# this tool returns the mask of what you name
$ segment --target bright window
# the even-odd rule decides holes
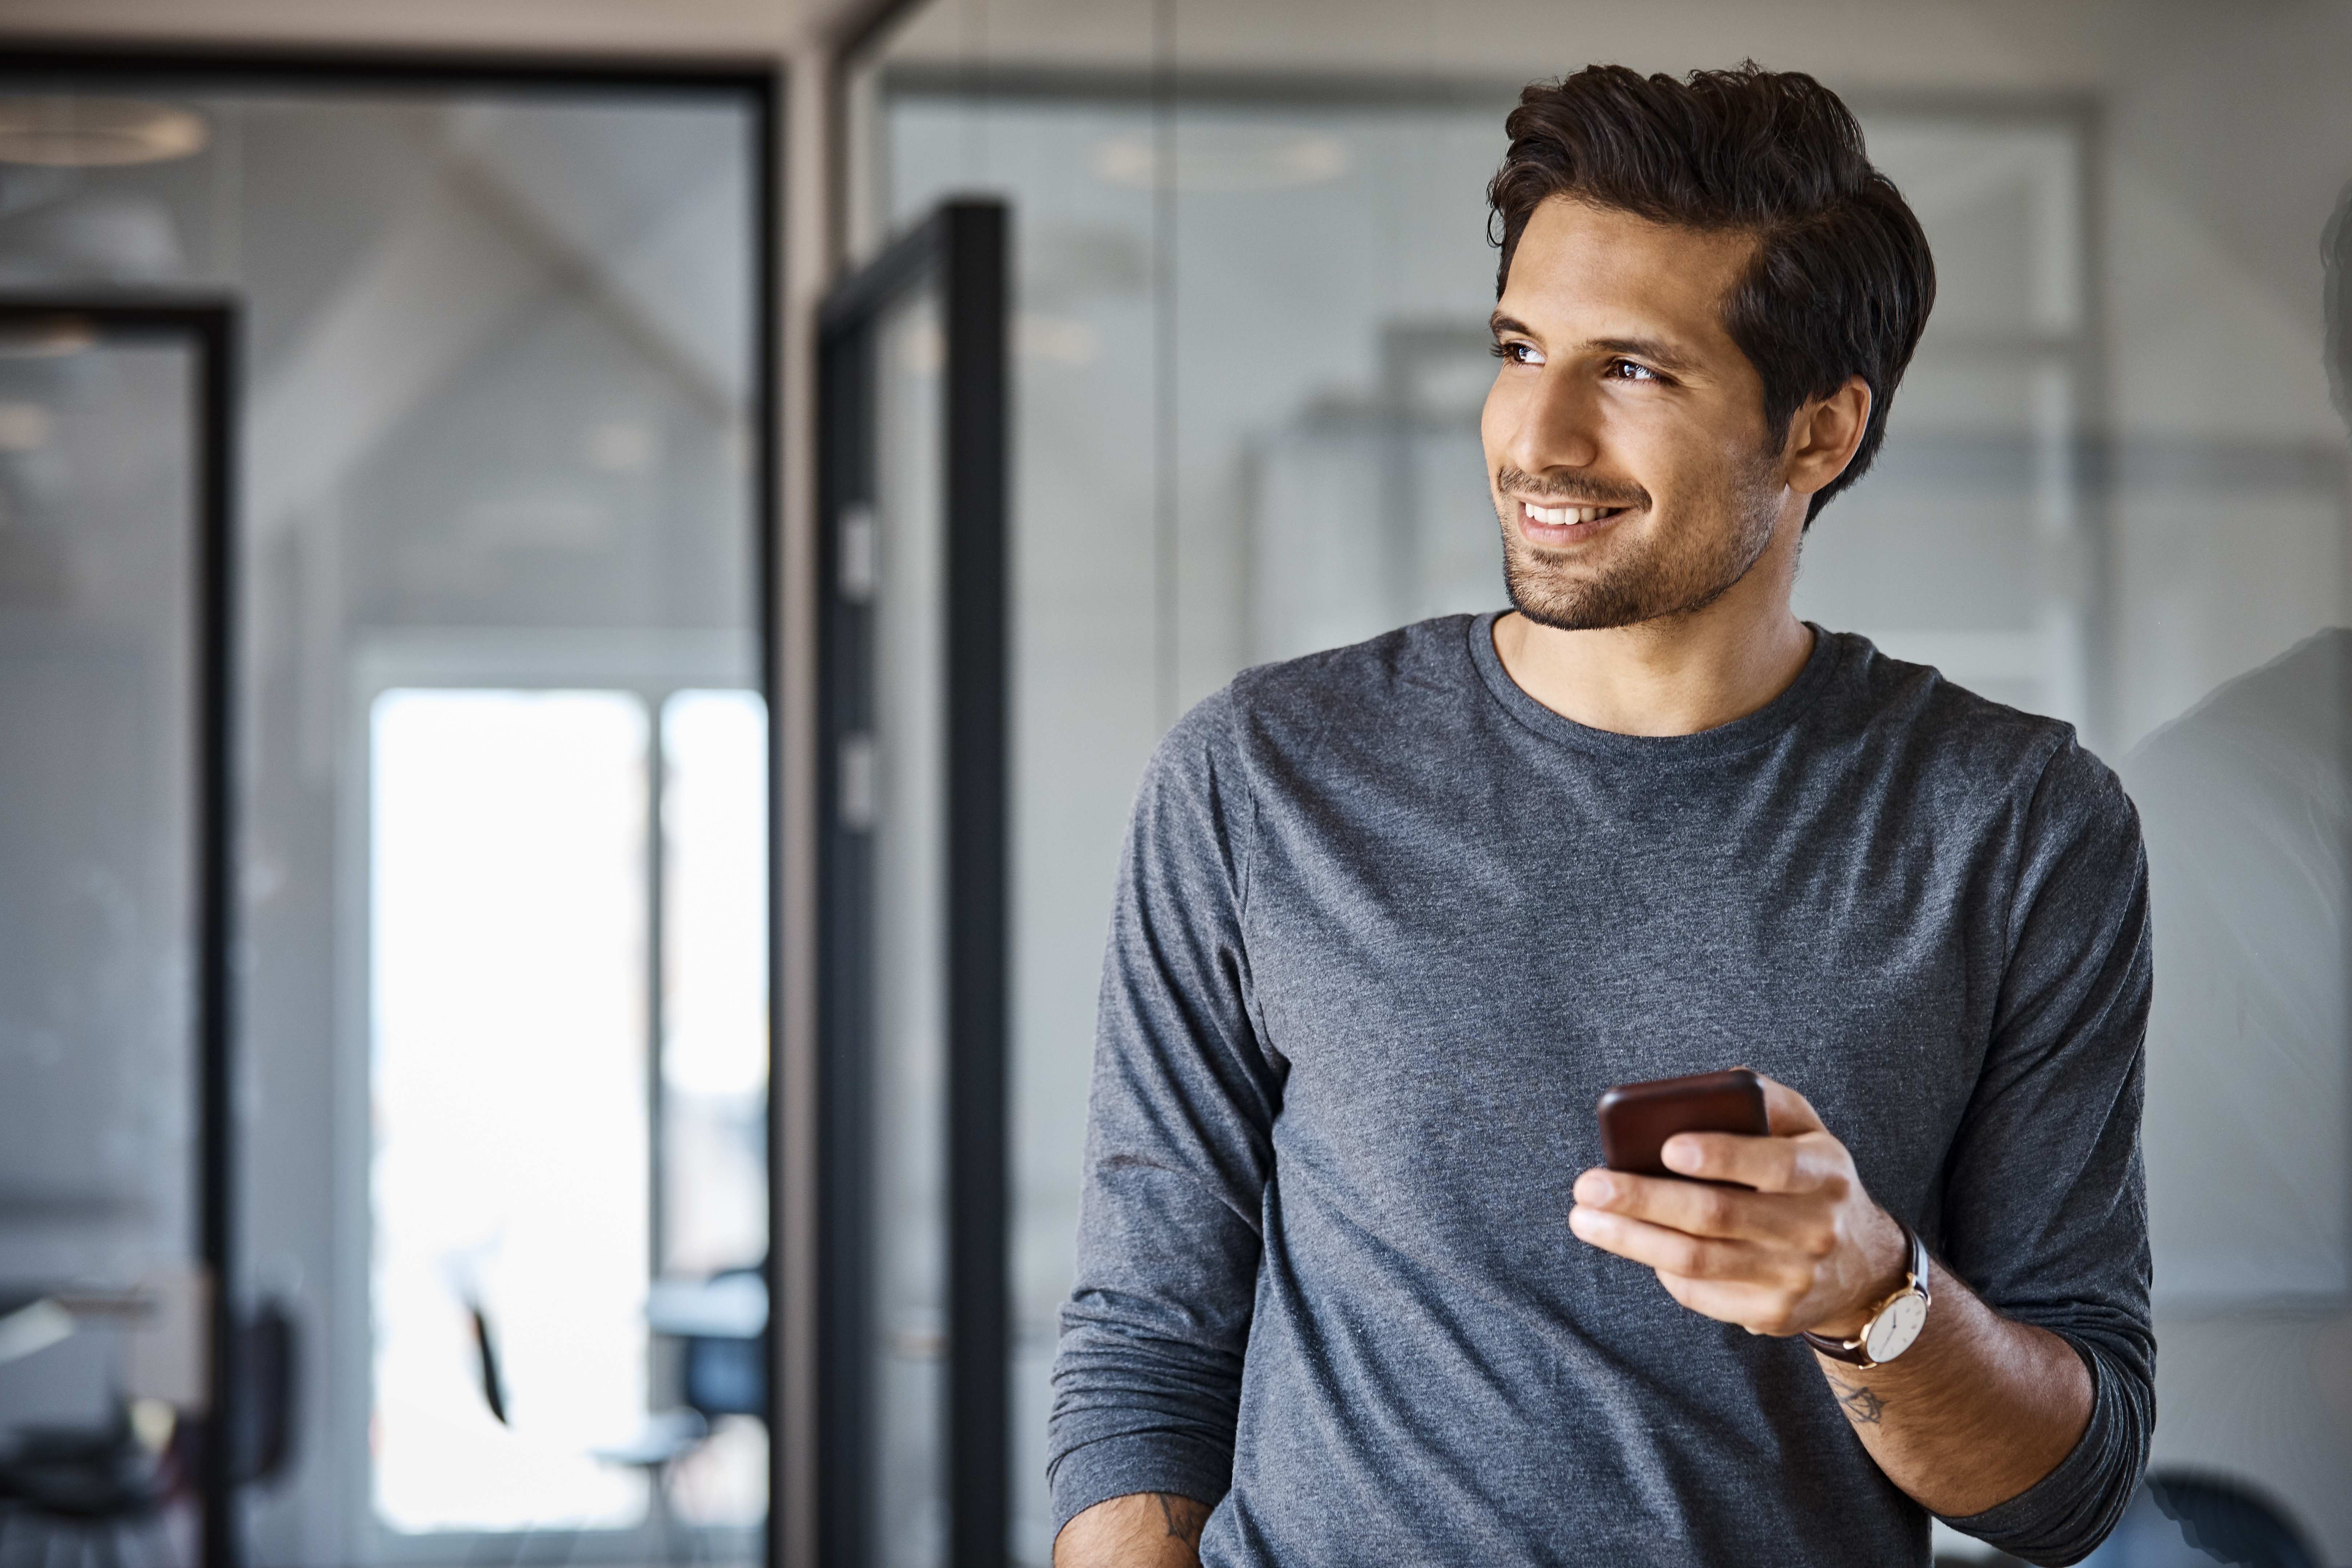
[[[645,1301],[648,1270],[647,963],[647,712],[633,692],[394,689],[377,697],[372,712],[372,901],[374,1506],[398,1531],[625,1526],[644,1516],[645,1489],[638,1474],[595,1461],[587,1450],[633,1432],[646,1410]],[[491,1412],[472,1314],[478,1308],[498,1352],[507,1421]]]
[[[768,1059],[765,709],[758,693],[737,689],[687,689],[673,693],[663,705],[665,879],[663,1077],[666,1120],[662,1258],[666,1273],[703,1274],[757,1265],[766,1250],[765,1123]]]

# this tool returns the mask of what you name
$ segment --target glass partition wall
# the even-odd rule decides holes
[[[2159,944],[2146,1126],[2159,1341],[2158,1474],[2222,1476],[2263,1497],[2328,1561],[2352,1559],[2352,1036],[2347,1036],[2347,623],[2352,616],[2344,414],[2352,138],[2339,89],[2352,38],[2312,12],[2257,30],[2126,0],[2029,16],[1858,30],[1829,4],[1635,9],[1089,6],[941,0],[919,9],[855,80],[853,208],[869,245],[951,192],[990,195],[1013,205],[1011,1170],[1013,1560],[1049,1560],[1043,1439],[1056,1309],[1068,1287],[1098,968],[1125,810],[1158,734],[1243,666],[1342,644],[1419,616],[1500,605],[1499,551],[1476,438],[1494,270],[1483,199],[1518,84],[1599,59],[1677,72],[1746,58],[1815,72],[1847,95],[1935,245],[1940,295],[1874,475],[1823,513],[1806,543],[1798,608],[2004,702],[2068,719],[2121,773],[2144,814]],[[2192,111],[2220,83],[2262,107],[2242,119]]]
[[[236,1385],[231,1321],[209,1310],[231,1243],[225,1146],[212,1129],[226,1091],[227,1001],[225,710],[231,311],[218,304],[62,307],[0,304],[0,1404],[13,1434],[0,1454],[7,1497],[84,1499],[90,1513],[142,1518],[179,1553],[217,1552],[226,1526],[223,1491],[258,1453],[232,1435],[257,1429],[250,1405],[217,1392]],[[20,1550],[70,1550],[80,1522],[38,1516],[22,1521]]]
[[[0,296],[222,297],[241,310],[234,714],[236,926],[233,1106],[205,1130],[229,1151],[237,1249],[219,1286],[231,1310],[287,1324],[283,1455],[239,1512],[252,1555],[271,1562],[751,1559],[765,1517],[768,1134],[767,333],[770,80],[758,71],[666,76],[289,62],[194,67],[16,50],[0,68]],[[152,721],[56,686],[50,788],[164,830],[194,721],[172,615],[122,598],[185,544],[128,554],[133,485],[169,488],[170,454],[89,450],[83,414],[50,418],[0,361],[0,458],[55,501],[0,521],[0,551],[33,597],[141,631],[154,668],[114,659]],[[187,961],[138,923],[139,889],[52,835],[142,959],[95,978],[92,1005],[184,1015]],[[137,1392],[100,1337],[79,1333],[0,1370],[86,1384],[85,1405]],[[130,396],[163,373],[100,344],[42,360],[43,374]],[[163,1072],[136,1081],[159,1153],[190,1139],[194,1102]],[[137,1284],[101,1247],[94,1214],[81,1254],[37,1266],[92,1286]],[[0,832],[29,832],[35,790],[0,799]],[[11,1005],[8,1051],[37,1047],[39,1019]],[[12,1215],[37,1183],[11,1164],[0,1212]],[[114,835],[107,854],[150,865],[137,835]],[[51,925],[56,941],[94,953],[97,931]],[[5,1398],[0,1429],[41,1415]]]

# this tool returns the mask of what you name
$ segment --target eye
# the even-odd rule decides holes
[[[1490,352],[1495,357],[1515,364],[1539,366],[1545,363],[1541,352],[1534,345],[1523,340],[1497,341],[1491,345]]]
[[[1609,378],[1639,382],[1662,382],[1665,379],[1657,372],[1649,367],[1629,360],[1620,358],[1610,361],[1604,373]]]

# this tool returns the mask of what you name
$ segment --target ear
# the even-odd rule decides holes
[[[1867,384],[1857,374],[1827,397],[1811,400],[1801,407],[1791,425],[1786,455],[1788,488],[1798,494],[1813,495],[1835,480],[1851,462],[1867,427],[1873,400]]]

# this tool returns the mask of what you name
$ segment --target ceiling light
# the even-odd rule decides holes
[[[1248,127],[1185,127],[1166,149],[1143,137],[1114,137],[1097,145],[1093,159],[1096,174],[1113,184],[1148,188],[1164,184],[1183,191],[1242,191],[1279,189],[1318,183],[1346,174],[1351,163],[1347,144],[1330,136],[1261,131]]]
[[[203,149],[208,136],[204,120],[194,112],[148,101],[54,96],[0,98],[0,162],[60,167],[119,166],[166,161],[187,156]]]

